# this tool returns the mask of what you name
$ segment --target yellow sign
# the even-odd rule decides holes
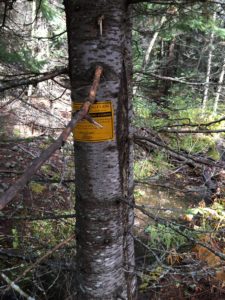
[[[99,124],[102,126],[99,128],[93,124],[86,120],[83,120],[78,123],[73,130],[74,140],[84,142],[99,142],[113,140],[114,136],[113,107],[111,101],[107,101],[103,102],[99,102],[91,105],[89,112],[90,117]],[[78,103],[72,102],[72,108],[73,112],[78,111],[83,103]]]

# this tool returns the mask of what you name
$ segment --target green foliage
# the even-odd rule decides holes
[[[47,0],[42,0],[40,6],[40,10],[42,14],[42,15],[46,20],[51,21],[59,15],[59,13],[57,9],[56,9],[54,5]]]
[[[152,101],[145,99],[147,98],[135,97],[134,100],[134,110],[135,118],[132,123],[136,126],[141,127],[147,127],[152,128],[161,127],[165,125],[165,119],[161,118],[154,115],[157,115],[158,108],[157,104]]]
[[[214,29],[215,35],[216,35],[222,39],[224,39],[225,37],[225,29],[223,28],[218,27],[214,27]]]
[[[168,250],[177,249],[188,244],[189,240],[185,236],[197,240],[201,239],[201,231],[209,230],[209,231],[213,230],[214,233],[225,226],[225,204],[223,200],[220,202],[216,202],[210,207],[201,207],[191,208],[187,209],[183,219],[193,222],[194,225],[196,220],[198,225],[195,225],[191,230],[187,227],[184,229],[179,223],[175,224],[150,224],[145,230],[150,236],[149,246],[153,248],[160,249],[160,248]],[[186,236],[181,235],[183,234]]]
[[[13,131],[13,135],[16,137],[20,137],[21,133],[19,129],[14,128]]]
[[[18,52],[19,58],[21,62],[24,66],[26,68],[34,72],[39,72],[42,68],[46,62],[45,60],[39,60],[35,58],[32,54],[30,49],[25,49],[23,48]]]
[[[19,239],[18,230],[15,228],[13,228],[12,231],[12,244],[14,249],[17,249],[19,246]]]
[[[66,30],[65,21],[63,15],[63,8],[61,11],[54,5],[49,1],[47,0],[42,0],[41,2],[40,9],[42,17],[47,20],[50,26],[48,33],[53,30],[52,34],[53,36],[62,32]],[[57,48],[57,45],[62,47],[61,43],[63,39],[65,42],[65,36],[66,35],[62,36],[61,35],[51,41],[53,45]]]
[[[217,252],[219,247],[224,244],[225,239],[221,234],[221,229],[223,229],[225,225],[225,214],[224,210],[225,206],[224,200],[220,203],[216,202],[210,207],[199,207],[187,209],[186,214],[193,223],[190,229],[188,226],[183,227],[178,224],[176,225],[170,223],[166,224],[152,224],[147,227],[146,231],[149,235],[149,246],[153,251],[158,250],[168,254],[166,257],[166,262],[171,265],[179,264],[182,269],[181,261],[188,256],[192,257],[194,260],[193,253],[197,253],[199,259],[204,261],[211,267],[218,267],[223,262],[220,258],[206,248],[196,243],[190,252],[181,253],[176,250],[183,248],[187,250],[190,245],[188,237],[197,242],[205,243]],[[157,260],[154,265],[155,267],[149,272],[142,274],[141,278],[142,282],[140,286],[140,290],[146,290],[152,282],[159,282],[159,279],[165,270],[159,265]],[[219,269],[216,273],[216,278],[224,280],[224,272]],[[195,224],[196,220],[198,225]]]
[[[202,134],[188,135],[188,134],[180,138],[179,147],[186,150],[187,152],[192,153],[206,153],[211,154],[216,158],[218,158],[218,153],[216,150],[215,146],[215,142],[213,138],[209,136]]]
[[[199,16],[188,14],[190,15],[186,15],[184,18],[180,19],[178,23],[176,24],[177,28],[183,31],[189,31],[198,30],[204,32],[206,32],[212,30],[214,26],[214,22],[203,15],[197,15]]]
[[[45,61],[40,61],[33,57],[30,49],[21,48],[21,49],[17,51],[12,49],[9,49],[6,44],[5,41],[0,40],[0,62],[2,62],[13,65],[16,65],[32,71],[34,72],[38,72],[42,68],[45,63]]]
[[[168,157],[166,153],[162,152],[157,152],[152,155],[153,164],[156,171],[157,169],[159,173],[163,173],[164,171],[169,170],[172,166],[172,164],[168,161]]]
[[[201,220],[201,221],[197,228],[199,227],[202,229],[218,229],[225,226],[225,203],[220,203],[216,202],[210,207],[201,207],[191,208],[186,211],[186,217],[187,215],[190,220],[194,219],[197,215]]]
[[[142,178],[151,176],[154,172],[154,167],[152,163],[152,162],[147,159],[145,159],[141,160],[135,161],[134,166],[134,175],[136,179],[140,179]]]
[[[41,166],[41,171],[46,175],[48,175],[51,171],[51,166],[49,165],[45,165]],[[40,148],[40,145],[39,146]]]
[[[151,154],[151,159],[144,159],[138,160],[134,162],[134,175],[136,179],[141,179],[146,178],[152,176],[157,173],[163,174],[161,173],[163,173],[172,167],[172,166],[169,162],[165,153],[161,152],[156,152]]]
[[[138,190],[137,187],[134,191],[134,195],[135,199],[141,198],[146,195],[146,192],[142,189],[139,188]]]
[[[199,8],[197,5],[192,7],[192,10],[185,10],[180,14],[175,15],[171,21],[165,26],[161,29],[160,36],[166,41],[171,41],[175,36],[183,34],[194,33],[199,32],[209,34],[212,32],[219,38],[225,38],[225,30],[218,20],[214,20],[213,13],[215,11],[215,7],[207,8],[203,8],[205,7]]]
[[[40,194],[43,193],[43,192],[46,188],[46,186],[39,183],[34,182],[30,182],[29,185],[30,188],[32,192],[36,194]]]
[[[139,126],[146,126],[151,118],[151,114],[154,109],[155,105],[150,103],[146,99],[138,98],[140,97],[135,97],[134,102],[134,112],[135,116],[134,125]]]
[[[181,230],[180,229],[179,225],[173,227],[175,230],[165,225],[161,224],[158,224],[154,225],[149,225],[146,229],[145,231],[149,234],[150,238],[150,242],[151,247],[159,249],[159,246],[166,248],[168,250],[174,248],[178,248],[183,245],[187,243],[187,239],[183,236],[175,231],[177,229]],[[185,229],[185,234],[189,234],[190,233],[186,230]]]
[[[31,222],[29,230],[29,234],[34,237],[38,241],[40,241],[45,242],[49,244],[49,246],[54,245],[58,243],[66,238],[74,232],[74,219],[70,218],[72,219],[67,219],[66,222],[62,219],[58,220],[45,220],[35,221]],[[69,211],[60,211],[60,214],[66,214],[73,213],[75,212]]]
[[[143,274],[141,277],[141,283],[139,287],[140,290],[143,291],[147,290],[148,286],[149,288],[149,283],[152,281],[158,281],[160,277],[164,271],[162,267],[160,266],[158,266],[152,270],[147,274]]]

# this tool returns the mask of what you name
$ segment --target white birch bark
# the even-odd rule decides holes
[[[205,83],[204,91],[203,95],[202,110],[202,115],[205,112],[208,100],[209,89],[209,85],[211,73],[212,62],[213,52],[214,33],[213,31],[212,31],[210,36],[209,45],[209,51],[207,65],[207,69]],[[217,20],[216,19],[216,11],[213,15],[213,21]]]
[[[130,126],[130,121],[132,117],[131,106],[131,74],[132,70],[131,51],[131,20],[126,0],[113,0],[109,1],[101,0],[92,1],[86,0],[65,0],[69,50],[69,70],[71,83],[72,101],[77,102],[84,102],[90,87],[96,65],[100,64],[103,68],[103,78],[100,84],[96,100],[99,102],[104,101],[111,101],[114,108],[114,124],[115,140],[103,142],[74,142],[75,156],[76,190],[76,264],[76,286],[77,292],[76,299],[80,300],[101,299],[107,300],[120,299],[136,299],[136,280],[134,272],[134,246],[132,234],[132,227],[134,215],[132,210],[119,200],[125,196],[131,203],[133,199],[132,156],[132,132]],[[101,25],[98,18],[102,20]]]
[[[223,86],[222,85],[224,80],[225,68],[225,59],[224,57],[222,68],[219,79],[218,84],[218,85],[215,97],[213,112],[214,117],[215,116],[217,112],[219,100]]]

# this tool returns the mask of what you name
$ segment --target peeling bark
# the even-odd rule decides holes
[[[72,92],[72,102],[84,102],[90,83],[94,68],[98,64],[102,65],[104,69],[103,79],[99,86],[99,90],[96,101],[111,101],[114,109],[114,125],[115,139],[111,141],[93,143],[87,142],[74,142],[76,177],[76,210],[77,220],[76,225],[77,255],[76,260],[77,268],[76,279],[77,299],[135,299],[136,289],[136,279],[133,271],[134,265],[134,252],[133,239],[131,234],[133,219],[133,209],[122,203],[119,199],[126,197],[131,204],[133,202],[132,149],[132,142],[130,126],[131,112],[131,75],[132,70],[131,55],[131,27],[128,8],[125,0],[98,1],[78,0],[73,1],[65,0],[69,48],[69,69]]]

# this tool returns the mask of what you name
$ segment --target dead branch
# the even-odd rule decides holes
[[[194,156],[186,153],[179,152],[179,153],[174,150],[165,144],[161,142],[159,142],[151,138],[150,136],[146,137],[138,135],[134,135],[134,142],[138,145],[142,147],[149,148],[158,149],[162,148],[172,157],[179,160],[188,165],[191,165],[195,167],[200,167],[203,165],[211,166],[212,167],[225,168],[225,164],[221,161],[215,161],[212,159],[206,159],[208,158]]]
[[[96,95],[103,69],[101,66],[96,66],[95,74],[92,86],[90,89],[89,94],[87,99],[84,103],[79,111],[75,113],[73,117],[61,134],[56,141],[40,154],[40,156],[34,160],[30,166],[28,166],[23,175],[0,197],[0,210],[2,210],[17,194],[27,183],[42,165],[51,157],[54,152],[62,147],[65,143],[68,137],[76,124],[87,116],[90,106],[94,103]]]
[[[65,240],[56,245],[53,249],[50,250],[44,255],[38,259],[37,260],[37,261],[30,266],[20,275],[14,280],[14,283],[18,282],[20,280],[25,277],[27,273],[28,273],[33,269],[38,266],[41,262],[51,255],[56,251],[62,247],[63,246],[67,244],[72,240],[75,238],[74,234],[70,236]]]
[[[63,126],[64,128],[65,124],[61,119],[61,118],[53,114],[46,110],[42,109],[39,108],[20,97],[20,99],[18,96],[18,100],[25,104],[25,105],[30,107],[39,112],[40,113],[42,113],[56,119],[57,121],[58,119],[58,122],[62,124],[62,128]]]
[[[22,216],[0,216],[0,221],[6,220],[21,221],[34,221],[51,220],[58,220],[67,219],[76,218],[76,214],[63,214],[55,215],[45,214],[47,215],[37,216],[28,216],[30,217]]]
[[[36,299],[30,296],[22,290],[19,286],[14,283],[16,282],[11,281],[10,278],[3,273],[1,273],[2,278],[4,279],[11,288],[17,292],[23,297],[29,300],[34,300]]]
[[[166,129],[163,129],[159,130],[159,132],[174,133],[184,134],[187,133],[193,134],[202,133],[206,134],[217,133],[225,132],[225,129],[211,130],[202,129],[192,130],[189,129],[185,130],[186,129],[182,130]]]
[[[9,89],[26,85],[35,84],[39,83],[40,82],[48,80],[63,74],[67,74],[68,71],[67,68],[59,68],[57,69],[52,71],[34,75],[29,77],[13,79],[11,80],[2,80],[0,83],[0,92],[2,92]]]
[[[160,131],[165,128],[180,127],[185,127],[183,126],[190,127],[196,127],[200,129],[200,127],[206,127],[210,126],[214,124],[221,123],[219,122],[225,121],[225,117],[221,117],[223,118],[206,123],[202,123],[196,124],[198,123],[194,124],[190,123],[190,119],[188,119],[189,121],[189,123],[177,124],[169,125],[161,127],[162,128],[158,131]],[[184,119],[180,119],[181,120],[185,120],[186,118]],[[176,121],[179,120],[179,119],[176,119]],[[167,121],[171,121],[173,120],[169,120]]]
[[[134,181],[135,185],[147,185],[155,187],[160,187],[164,189],[168,189],[181,192],[185,193],[189,193],[191,191],[187,190],[174,187],[169,184],[162,184],[154,182],[150,180],[147,179],[149,178],[146,178],[142,180],[136,180]],[[1,215],[0,218],[1,220]]]
[[[35,268],[44,260],[51,255],[56,251],[66,244],[70,242],[70,241],[74,239],[74,234],[73,234],[65,240],[56,245],[53,249],[50,250],[44,255],[38,259],[37,260],[37,261],[30,266],[20,275],[13,281],[13,285],[14,284],[26,276],[26,274],[30,272],[31,270]],[[4,290],[6,291],[10,288],[8,287],[12,287],[11,282],[10,282],[9,286]],[[27,298],[29,299],[31,300],[31,298]]]
[[[144,73],[144,75],[148,76],[161,80],[165,81],[169,81],[177,83],[179,83],[187,85],[198,86],[203,86],[207,84],[204,82],[190,82],[177,78],[170,77],[158,75],[159,74],[149,73]]]
[[[19,148],[23,151],[31,156],[31,157],[36,158],[37,158],[37,155],[34,154],[30,151],[24,148],[23,146],[19,145],[18,144],[18,148]],[[54,164],[50,162],[48,164],[54,169],[58,171],[59,173],[59,171],[58,167]]]
[[[14,251],[11,249],[1,249],[0,247],[0,256],[2,260],[2,257],[6,257],[8,259],[6,260],[12,259],[12,260],[16,258],[17,259],[31,263],[31,262],[35,262],[38,258],[38,256],[33,254],[26,255],[22,253],[18,253],[18,251]],[[66,271],[75,271],[76,268],[74,263],[70,263],[66,262],[61,259],[59,261],[57,260],[50,260],[48,259],[47,261],[43,261],[38,265],[43,267],[45,266],[51,269],[58,269]]]

